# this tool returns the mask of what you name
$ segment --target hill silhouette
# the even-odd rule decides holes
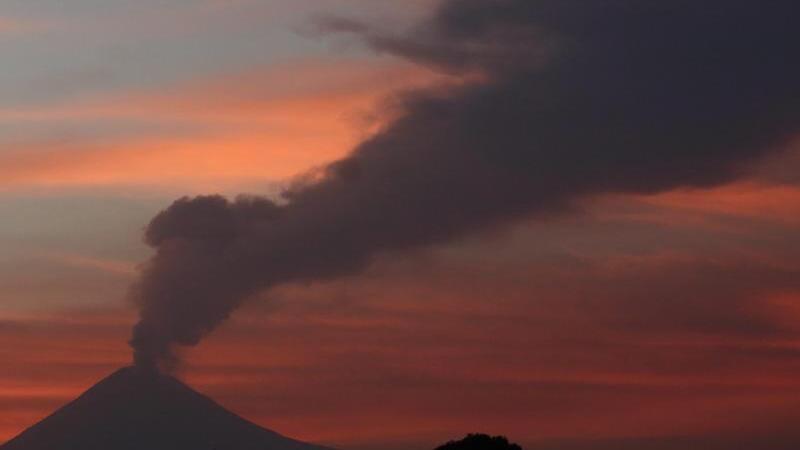
[[[94,386],[73,401],[3,445],[0,450],[331,450],[288,438],[250,422],[228,411],[209,398],[193,390],[173,377],[133,367],[128,367],[117,371]]]
[[[434,450],[522,450],[520,446],[509,442],[504,436],[491,436],[484,434],[470,434],[460,441],[452,441],[437,448]]]

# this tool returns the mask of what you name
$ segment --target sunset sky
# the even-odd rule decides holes
[[[196,348],[181,349],[177,376],[245,418],[292,437],[353,450],[422,450],[469,432],[501,433],[531,449],[571,450],[725,448],[725,442],[772,442],[770,449],[797,448],[800,411],[800,134],[796,125],[775,149],[746,161],[735,177],[631,189],[586,189],[557,208],[422,246],[376,254],[366,269],[319,281],[281,284],[250,299]],[[422,89],[456,89],[481,77],[369,42],[352,33],[319,26],[328,16],[347,17],[393,34],[412,29],[436,13],[437,0],[36,0],[10,0],[0,3],[0,405],[0,442],[8,440],[132,359],[128,339],[138,314],[127,295],[141,264],[154,253],[141,237],[151,219],[179,196],[255,194],[276,198],[282,190],[344,156],[403,114],[397,104],[404,93]]]

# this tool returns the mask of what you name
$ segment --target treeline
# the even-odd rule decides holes
[[[507,438],[503,436],[491,436],[484,434],[469,434],[464,439],[457,441],[451,441],[443,445],[436,448],[435,450],[523,450],[519,445],[509,442]]]

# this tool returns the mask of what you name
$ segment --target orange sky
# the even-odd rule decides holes
[[[29,187],[142,185],[157,184],[198,191],[213,191],[216,185],[236,185],[259,180],[284,180],[343,155],[383,120],[377,109],[378,103],[394,91],[443,81],[443,77],[417,67],[403,64],[383,64],[355,59],[351,61],[305,61],[230,75],[217,79],[194,81],[187,85],[166,88],[161,92],[145,92],[91,100],[82,103],[0,111],[0,119],[21,122],[135,120],[182,122],[189,130],[163,134],[82,139],[68,138],[10,145],[0,156],[0,188]]]
[[[362,275],[310,286],[284,286],[270,294],[269,306],[254,300],[198,348],[188,351],[178,376],[244,417],[293,437],[354,449],[423,448],[470,432],[487,431],[528,443],[554,439],[584,440],[759,432],[799,420],[800,266],[796,257],[800,219],[800,182],[785,176],[800,168],[796,151],[771,161],[749,178],[708,190],[681,190],[650,196],[607,196],[589,200],[577,214],[519,225],[515,229],[380,261]],[[123,26],[108,45],[83,52],[78,31],[84,18],[62,17],[57,21],[32,6],[0,14],[0,45],[7,34],[32,57],[0,79],[0,246],[0,443],[40,419],[131,359],[126,341],[136,314],[123,298],[140,262],[150,254],[139,238],[147,220],[179,194],[274,192],[297,175],[344,155],[392,115],[390,94],[402,89],[456,81],[445,75],[364,51],[349,44],[297,43],[296,29],[261,36],[247,16],[265,5],[233,1],[209,30],[175,29],[149,21],[153,33],[172,37],[169,51],[182,51],[179,64],[139,48],[140,33],[125,14],[146,14],[121,3],[87,32],[100,41],[118,19]],[[233,30],[252,40],[209,62],[192,42],[223,46]],[[314,10],[314,2],[304,1],[269,18],[278,23]],[[41,41],[43,35],[70,56],[51,56]],[[38,60],[52,57],[53,77],[44,77]],[[357,9],[364,2],[337,0],[337,4]],[[380,9],[397,10],[396,2],[380,2]],[[432,2],[420,1],[414,8],[426,10]],[[204,9],[192,13],[211,21]]]
[[[178,373],[191,384],[249,419],[299,438],[355,448],[380,442],[433,442],[479,428],[507,434],[522,440],[681,435],[755,429],[792,417],[795,403],[800,402],[794,355],[800,349],[797,263],[786,248],[796,242],[794,212],[800,205],[797,189],[750,182],[706,191],[678,192],[651,197],[611,198],[598,202],[583,216],[521,226],[508,235],[459,243],[430,253],[381,260],[365,275],[313,286],[287,286],[273,293],[269,309],[255,301],[198,348],[186,353],[189,362]],[[123,306],[8,314],[0,325],[3,359],[0,433],[8,438],[130,359],[125,342],[133,313]],[[55,254],[50,260],[100,274],[127,276],[128,266]],[[701,300],[715,310],[681,309],[680,304]],[[661,294],[678,306],[658,305]],[[694,326],[711,320],[715,326]]]

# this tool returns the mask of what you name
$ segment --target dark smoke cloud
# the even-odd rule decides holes
[[[448,0],[429,22],[404,35],[386,35],[365,24],[335,18],[323,23],[335,31],[356,34],[374,48],[451,72],[479,74],[470,85],[414,92],[404,97],[402,115],[381,132],[358,146],[350,156],[327,167],[322,175],[292,188],[281,202],[247,196],[231,201],[215,196],[180,199],[152,220],[145,238],[157,251],[132,291],[142,315],[131,340],[137,364],[168,363],[174,345],[194,345],[248,297],[280,283],[326,279],[361,271],[377,253],[426,246],[535,215],[560,212],[580,198],[610,192],[650,193],[682,186],[712,186],[741,176],[755,160],[776,151],[800,129],[800,27],[796,26],[800,5],[793,1],[684,1],[612,0],[606,1]]]

